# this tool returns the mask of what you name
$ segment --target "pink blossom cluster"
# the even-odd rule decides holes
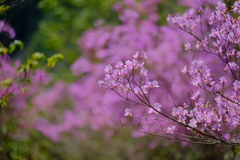
[[[47,85],[49,81],[50,77],[46,73],[44,70],[35,70],[28,68],[30,70],[24,70],[24,71],[20,69],[24,64],[21,63],[20,60],[12,61],[8,53],[3,52],[0,56],[0,105],[3,110],[6,106],[9,111],[12,117],[17,117],[19,124],[23,130],[22,134],[29,129],[34,127],[31,121],[28,120],[33,116],[26,111],[28,105],[29,97],[34,95],[35,93],[39,91],[42,85]],[[10,26],[6,25],[5,21],[0,21],[0,32],[8,32],[10,38],[15,38],[15,32]],[[0,46],[3,48],[0,48],[4,50],[4,46]]]
[[[18,62],[17,61],[13,67],[10,62],[10,57],[7,55],[2,55],[4,56],[0,56],[0,76],[0,81],[3,83],[2,81],[7,80],[9,80],[17,78],[17,70],[19,66],[20,68],[20,63]],[[17,95],[21,92],[21,88],[17,83],[13,83],[9,82],[9,85],[5,87],[2,83],[0,86],[0,98],[2,98],[8,95]]]
[[[108,115],[114,115],[114,119],[120,119],[125,123],[128,122],[124,119],[121,119],[123,113],[123,109],[131,105],[117,96],[104,90],[99,90],[96,81],[102,78],[104,74],[102,72],[107,64],[117,61],[122,61],[130,58],[132,53],[138,50],[144,50],[149,53],[153,53],[148,56],[149,61],[148,66],[151,66],[150,71],[158,70],[158,75],[150,74],[151,80],[155,77],[166,79],[173,79],[173,75],[167,74],[171,71],[176,72],[175,74],[181,73],[173,68],[179,68],[178,64],[173,65],[177,60],[179,64],[184,64],[178,59],[182,59],[175,52],[182,52],[181,46],[182,42],[180,37],[184,37],[185,40],[189,40],[190,36],[183,36],[183,33],[176,30],[172,27],[166,26],[158,26],[158,22],[157,4],[162,3],[156,0],[152,0],[137,2],[139,1],[125,0],[114,5],[114,9],[119,13],[119,18],[122,23],[114,26],[105,25],[86,31],[79,40],[78,43],[83,53],[83,56],[79,57],[71,67],[73,74],[81,77],[75,82],[67,86],[68,96],[72,97],[72,109],[66,109],[66,112],[71,112],[73,113],[80,112],[82,116],[78,116],[78,119],[85,125],[80,125],[79,128],[88,126],[94,130],[113,125]],[[39,121],[44,120],[46,125],[53,126],[45,128],[46,132],[44,132],[44,126],[41,130],[46,136],[48,132],[55,133],[54,135],[60,134],[61,132],[57,131],[54,126],[59,126],[67,123],[68,119],[64,119],[64,114],[60,114],[59,117],[58,122],[54,123],[50,121],[45,117],[39,118]],[[138,18],[133,19],[131,15],[128,14],[133,12],[139,14]],[[59,96],[62,102],[65,100],[64,95],[60,94]],[[179,79],[175,79],[176,83],[182,79],[187,79],[183,77]],[[67,130],[61,129],[62,132],[66,132],[71,131],[70,129]],[[160,59],[164,60],[165,65],[159,62]],[[148,74],[146,70],[142,70],[142,74]],[[142,110],[136,112],[143,112],[144,114],[145,110]],[[121,106],[119,109],[114,106]],[[73,124],[71,128],[76,128]],[[122,64],[118,63],[119,68]],[[181,94],[181,90],[179,90],[179,94]],[[45,98],[41,96],[43,100]]]
[[[169,136],[184,141],[195,143],[216,144],[221,143],[227,145],[232,145],[239,144],[239,137],[238,133],[240,119],[239,106],[240,102],[239,93],[240,88],[239,73],[239,57],[240,23],[239,18],[234,18],[227,9],[225,4],[218,1],[216,9],[209,17],[209,23],[212,28],[209,35],[203,33],[201,29],[202,21],[200,17],[201,14],[209,14],[201,8],[196,13],[193,8],[182,16],[177,17],[169,16],[168,20],[174,23],[177,27],[193,36],[197,40],[196,47],[197,51],[205,52],[214,55],[220,59],[217,60],[226,65],[226,67],[220,66],[219,67],[217,72],[213,74],[209,68],[205,64],[203,60],[194,60],[190,67],[185,66],[182,70],[182,72],[187,74],[192,80],[192,84],[202,90],[202,92],[198,91],[192,95],[190,107],[184,103],[178,108],[174,101],[173,102],[174,106],[171,114],[165,112],[161,112],[151,104],[149,96],[142,86],[140,87],[142,92],[139,93],[144,96],[139,96],[130,85],[130,90],[137,98],[137,100],[124,96],[117,90],[108,85],[109,79],[114,81],[119,78],[117,73],[117,78],[106,75],[105,81],[100,81],[103,87],[108,88],[116,92],[121,97],[125,99],[141,105],[146,106],[158,113],[162,116],[169,120],[170,127],[164,128],[162,125],[154,127],[164,131]],[[141,72],[136,82],[135,80],[136,74],[131,74],[124,80],[139,85],[137,82],[141,82]],[[239,3],[237,0],[233,5],[232,14],[237,14]],[[193,50],[189,42],[184,46],[188,50]],[[129,109],[125,111],[125,116],[128,115],[134,116]],[[202,32],[201,37],[193,30],[198,30]],[[132,69],[127,73],[135,73],[135,68],[129,68]],[[159,123],[163,123],[160,116],[156,119]],[[184,127],[187,131],[179,130]],[[207,95],[208,101],[203,98]],[[218,76],[221,76],[217,82],[216,80]],[[145,119],[148,122],[151,120]],[[147,124],[152,126],[152,123]],[[229,81],[228,85],[225,84]]]
[[[73,114],[79,113],[77,121],[81,122],[78,128],[89,127],[94,130],[103,128],[113,125],[112,121],[117,121],[123,124],[129,124],[129,119],[121,116],[142,117],[146,112],[148,117],[154,119],[147,124],[152,124],[152,129],[157,132],[156,124],[160,124],[155,120],[156,116],[160,116],[162,120],[161,126],[167,133],[172,133],[177,130],[185,132],[184,128],[177,125],[169,126],[169,122],[161,113],[172,113],[172,107],[163,107],[173,105],[169,97],[169,91],[173,91],[173,97],[178,97],[175,103],[179,106],[188,100],[188,93],[197,89],[188,87],[190,82],[187,76],[182,75],[180,68],[187,64],[190,64],[193,59],[199,60],[203,60],[208,67],[209,65],[214,73],[220,72],[217,68],[226,65],[221,62],[217,61],[217,56],[209,56],[205,50],[200,54],[188,53],[184,53],[183,49],[185,42],[189,42],[190,47],[195,42],[193,37],[177,29],[171,24],[160,26],[158,25],[159,17],[157,5],[161,5],[162,1],[154,0],[139,1],[135,0],[125,0],[115,4],[114,9],[119,15],[120,24],[116,25],[109,25],[100,20],[98,25],[94,28],[87,31],[79,38],[78,43],[83,55],[70,67],[75,75],[81,77],[75,82],[68,85],[66,94],[72,98],[70,104],[63,106],[72,106],[72,109],[66,109],[63,113],[59,115],[57,122],[53,122],[44,116],[39,118],[38,122],[42,121],[47,128],[41,127],[41,131],[46,135],[50,137],[56,137],[63,132],[71,132],[76,133],[76,124],[68,123],[69,119],[65,118],[65,112]],[[128,99],[133,98],[137,103],[141,102],[138,98],[133,95],[137,94],[140,97],[151,93],[150,99],[152,103],[150,108],[138,107],[138,106],[120,98],[119,95],[111,93],[106,90],[98,89],[98,84],[95,82],[104,76],[103,69],[107,72],[108,76],[103,81],[99,81],[100,85],[118,91],[118,93]],[[144,64],[148,70],[147,71],[138,57],[143,52],[139,52],[132,61],[125,61],[132,57],[132,53],[143,50],[148,54],[148,60]],[[125,78],[133,75],[136,80],[136,84],[131,81],[132,87]],[[202,30],[202,33],[209,33],[208,26],[204,22]],[[61,106],[64,102],[66,95],[60,94]],[[160,90],[154,90],[151,86],[159,86]],[[191,14],[194,18],[199,19],[192,10]],[[149,126],[145,125],[144,130],[149,131]],[[206,45],[203,42],[199,44],[199,50],[201,45]],[[118,62],[115,66],[107,65]],[[207,97],[207,94],[203,94],[203,98]],[[138,70],[130,72],[133,68]],[[188,23],[196,23],[189,20]],[[69,124],[68,128],[63,124]],[[139,134],[133,132],[134,136]],[[132,92],[127,92],[132,88]],[[200,19],[196,26],[200,23]],[[117,79],[120,74],[122,76]],[[226,82],[225,86],[229,85]],[[111,117],[111,122],[108,118]],[[153,81],[154,79],[159,81]]]
[[[148,113],[156,115],[160,114],[169,120],[170,126],[163,130],[166,134],[181,140],[191,142],[199,142],[210,144],[215,144],[219,143],[228,144],[238,144],[239,138],[235,133],[238,130],[239,126],[240,115],[238,109],[240,103],[240,99],[238,94],[240,89],[240,81],[236,80],[232,86],[231,92],[224,93],[224,83],[226,83],[226,78],[221,76],[219,84],[215,83],[214,76],[206,66],[203,61],[193,61],[192,65],[189,69],[185,66],[183,72],[188,74],[192,79],[193,85],[198,86],[203,90],[211,94],[215,97],[215,103],[212,103],[203,99],[199,90],[191,96],[191,110],[185,102],[182,106],[172,108],[172,115],[168,115],[168,113],[161,112],[161,105],[158,103],[151,104],[148,93],[154,88],[158,88],[159,87],[156,82],[155,85],[150,84],[157,81],[150,82],[146,76],[147,82],[142,80],[143,75],[141,70],[144,69],[143,64],[134,59],[133,61],[126,61],[125,65],[117,63],[114,70],[110,65],[106,66],[105,72],[107,72],[105,79],[98,82],[100,86],[114,91],[122,98],[142,106],[149,107]],[[184,126],[188,130],[190,130],[190,140],[182,135],[176,125]],[[124,116],[135,116],[128,107],[127,109],[126,107]],[[198,133],[198,137],[194,137],[194,133]],[[133,94],[135,98],[129,96],[129,94]],[[161,123],[161,119],[156,119],[159,123]],[[127,62],[132,62],[129,67]],[[150,119],[144,119],[148,122]],[[145,130],[145,132],[149,132],[149,130]],[[191,138],[196,139],[192,141]],[[174,125],[170,124],[174,123]]]
[[[18,61],[13,62],[8,55],[2,55],[0,58],[0,99],[1,109],[4,110],[6,109],[11,118],[16,118],[21,129],[18,136],[23,136],[24,134],[28,134],[28,131],[35,127],[34,121],[33,117],[37,114],[32,114],[27,106],[29,106],[29,98],[36,94],[41,89],[43,85],[47,85],[49,81],[49,77],[44,70],[34,70],[36,71],[31,70],[27,73],[23,73],[19,72],[19,68],[22,62]]]
[[[135,95],[142,101],[138,103],[145,105],[145,102],[141,100],[143,99],[147,100],[148,98],[148,94],[152,89],[157,88],[159,87],[158,82],[154,80],[155,81],[150,81],[147,77],[147,71],[144,67],[144,62],[141,63],[140,60],[143,58],[147,58],[146,54],[143,50],[141,53],[137,52],[133,57],[134,57],[133,61],[126,61],[125,64],[120,61],[116,64],[114,69],[111,65],[107,65],[105,69],[105,72],[107,72],[106,76],[104,80],[99,80],[98,83],[101,86],[112,90],[119,94],[122,97],[128,100],[129,98],[129,94],[133,93]],[[151,111],[149,112],[153,113],[155,112]],[[156,110],[157,106],[155,106]]]

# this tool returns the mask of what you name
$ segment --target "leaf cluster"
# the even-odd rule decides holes
[[[23,86],[21,91],[24,93],[26,90],[25,85],[30,85],[31,83],[31,77],[35,70],[47,67],[51,68],[55,67],[57,63],[61,62],[64,58],[65,57],[61,54],[55,54],[48,58],[42,53],[40,52],[36,52],[31,55],[31,57],[27,59],[25,63],[22,63],[20,67],[17,69],[16,73],[17,73],[21,76],[16,76],[16,78],[8,78],[1,81],[0,82],[0,87],[2,87],[6,89],[7,90],[11,85],[16,84],[19,86]],[[21,51],[24,47],[24,43],[18,40],[14,40],[8,47],[6,47],[2,44],[0,47],[0,56],[3,55],[11,54],[15,51]],[[7,93],[0,97],[0,107],[4,107],[8,106],[8,102],[12,97],[16,97],[18,95],[11,93]],[[5,65],[1,63],[0,61],[0,65]]]

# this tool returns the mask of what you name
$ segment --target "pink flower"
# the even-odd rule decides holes
[[[126,107],[124,116],[132,116],[131,110],[128,108],[127,109]]]
[[[238,64],[237,64],[234,62],[229,62],[229,65],[230,69],[235,70],[237,70],[239,68]]]
[[[236,80],[233,84],[234,84],[234,89],[235,91],[240,90],[240,81]]]
[[[152,88],[158,88],[159,87],[158,82],[154,80],[152,83]]]
[[[190,43],[186,43],[185,46],[185,50],[191,50],[191,44]]]
[[[142,70],[141,68],[141,75],[147,76],[148,69],[147,71],[144,67]]]
[[[196,101],[197,97],[201,94],[200,93],[198,90],[196,93],[195,92],[191,98],[192,100]]]
[[[226,83],[227,82],[226,77],[222,76],[221,78],[220,76],[220,83]]]
[[[225,13],[227,8],[226,9],[226,4],[219,1],[217,4],[217,8],[216,6],[217,12],[220,12],[219,15],[220,14],[223,12]],[[221,12],[219,11],[223,11]]]
[[[15,38],[16,34],[13,28],[12,28],[8,25],[6,24],[4,20],[2,21],[0,21],[0,33],[3,32],[7,32],[8,33],[10,38],[12,39]]]
[[[233,12],[240,14],[240,1],[236,1],[233,6]]]
[[[184,66],[182,70],[181,69],[182,73],[187,73],[188,71],[187,70],[187,66]]]
[[[198,127],[197,126],[197,120],[193,118],[194,119],[191,119],[189,124],[188,125],[194,128]]]
[[[136,52],[133,56],[133,58],[138,59],[139,57],[139,52]]]
[[[123,64],[120,60],[115,66],[117,69],[121,69],[123,66]]]
[[[176,126],[171,126],[173,127],[168,127],[166,131],[166,133],[173,134],[176,130]]]
[[[137,54],[133,55],[133,58],[138,59],[143,58],[147,58],[147,56],[145,52],[143,50],[141,53],[137,52],[135,53]]]
[[[159,114],[160,111],[161,113],[161,108],[160,110],[161,106],[159,103],[155,103],[152,109],[151,107],[148,112],[150,114]]]
[[[112,66],[111,65],[107,65],[104,71],[110,74],[111,72],[112,74]]]

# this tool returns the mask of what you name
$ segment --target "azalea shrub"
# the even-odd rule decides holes
[[[34,53],[24,62],[19,59],[14,61],[10,54],[20,52],[24,48],[24,44],[19,40],[14,40],[16,34],[13,28],[4,20],[0,20],[0,32],[1,38],[11,41],[9,45],[4,44],[4,42],[0,42],[0,122],[1,126],[0,131],[0,157],[4,160],[10,159],[17,160],[23,160],[27,157],[31,157],[35,156],[30,149],[34,145],[31,140],[37,137],[42,137],[43,141],[36,144],[39,146],[46,147],[46,144],[51,144],[50,141],[32,129],[34,129],[32,121],[33,116],[28,111],[31,106],[28,106],[29,98],[41,90],[42,87],[48,85],[50,80],[50,76],[47,72],[48,69],[53,67],[64,58],[62,54],[56,54],[48,58],[42,53],[38,52]],[[16,0],[15,3],[11,3],[11,5],[7,5],[0,3],[0,14],[5,14],[12,7],[19,3]],[[42,154],[40,150],[33,149],[32,151],[36,153],[40,157],[51,157],[51,154]]]
[[[189,94],[192,90],[186,91],[189,87],[190,79],[186,76],[182,74],[179,68],[183,68],[185,64],[190,64],[193,59],[202,60],[208,65],[212,65],[212,72],[219,72],[218,66],[224,66],[224,64],[218,61],[216,56],[207,57],[205,52],[201,54],[192,52],[184,52],[184,42],[195,43],[194,37],[176,28],[173,23],[163,25],[159,25],[162,19],[167,17],[159,17],[159,12],[158,7],[166,3],[158,0],[144,1],[140,1],[127,0],[116,3],[113,7],[114,11],[118,13],[121,24],[115,25],[105,24],[103,19],[98,20],[95,27],[84,32],[77,42],[82,54],[71,66],[72,73],[79,78],[75,81],[67,84],[63,82],[49,88],[47,92],[54,92],[54,94],[44,94],[45,91],[35,97],[32,103],[44,112],[43,116],[36,117],[36,127],[45,135],[55,140],[61,140],[61,133],[68,132],[82,136],[85,134],[77,129],[82,128],[89,127],[93,130],[101,130],[107,126],[112,127],[117,122],[124,124],[129,124],[129,119],[123,117],[125,108],[129,108],[132,112],[137,105],[124,100],[117,95],[99,88],[96,82],[104,76],[103,71],[106,65],[120,61],[124,61],[132,57],[132,53],[143,50],[148,54],[148,59],[145,63],[148,73],[149,79],[154,79],[158,80],[161,90],[151,90],[151,100],[164,106],[172,106],[171,98],[174,98],[176,105],[180,105],[189,100]],[[208,34],[210,29],[207,22],[207,16],[203,16],[202,28],[202,32]],[[199,8],[203,4],[206,8],[216,2],[209,2],[201,1],[201,3],[196,3],[194,7],[190,5],[190,7]],[[148,112],[145,108],[138,107],[134,114],[143,115]],[[136,137],[144,135],[137,131],[133,131],[132,135]],[[171,114],[172,107],[161,108]],[[139,119],[134,119],[133,124],[139,124]],[[179,4],[186,5],[185,1],[179,1]],[[41,103],[41,99],[45,99],[47,104]],[[168,123],[163,122],[162,126],[168,126]],[[197,91],[193,87],[192,91]],[[70,100],[67,99],[63,97],[69,97]],[[64,106],[66,109],[61,110]],[[161,103],[157,101],[161,99]]]
[[[196,42],[186,43],[185,50],[190,50],[199,54],[205,54],[209,60],[216,56],[219,63],[218,67],[205,64],[205,59],[199,60],[194,60],[189,67],[185,66],[181,71],[189,77],[193,86],[197,89],[186,103],[177,103],[176,99],[173,95],[176,90],[174,89],[170,91],[171,96],[170,100],[172,105],[161,104],[161,95],[158,101],[150,97],[156,93],[150,93],[154,89],[160,86],[156,80],[150,81],[148,77],[148,72],[141,60],[148,57],[145,52],[137,52],[133,57],[133,61],[118,62],[114,67],[107,65],[105,69],[106,75],[105,79],[98,82],[100,86],[110,89],[115,92],[119,96],[140,106],[136,107],[130,107],[133,109],[126,108],[124,116],[128,116],[139,120],[140,127],[136,129],[137,131],[150,134],[154,134],[192,143],[212,144],[233,145],[239,145],[239,136],[238,132],[239,128],[239,92],[240,88],[239,73],[239,57],[240,53],[239,48],[240,41],[239,37],[240,29],[240,22],[239,18],[240,8],[240,2],[236,1],[230,9],[227,8],[225,3],[218,2],[214,11],[208,10],[201,7],[197,10],[191,9],[181,16],[169,15],[168,20],[181,30],[187,33],[195,38]],[[137,112],[140,107],[145,109],[149,108],[144,115]],[[206,24],[210,25],[208,33],[206,30]],[[164,108],[172,108],[170,113]],[[190,92],[186,87],[185,92]]]

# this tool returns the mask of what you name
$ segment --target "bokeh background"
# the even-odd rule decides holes
[[[170,106],[168,99],[170,85],[177,99],[176,103],[180,104],[186,100],[190,91],[188,78],[181,74],[180,68],[191,63],[195,59],[203,59],[213,66],[217,64],[214,59],[195,53],[185,53],[184,48],[184,43],[195,41],[192,37],[179,30],[167,22],[166,17],[170,14],[180,14],[191,8],[197,8],[202,5],[214,9],[214,5],[218,0],[207,1],[202,0],[78,0],[26,0],[9,9],[6,15],[0,16],[16,31],[16,38],[24,42],[25,48],[20,52],[16,52],[10,56],[15,61],[20,59],[24,62],[33,52],[43,52],[47,57],[57,53],[62,53],[65,57],[64,61],[58,64],[55,68],[46,71],[46,75],[42,77],[45,83],[38,87],[30,88],[28,94],[20,96],[13,100],[7,109],[1,112],[0,160],[139,160],[173,160],[194,160],[229,159],[234,153],[231,148],[220,146],[194,145],[142,134],[136,131],[130,131],[119,127],[112,122],[128,125],[134,121],[123,117],[124,109],[128,107],[139,107],[122,100],[111,92],[98,87],[97,82],[104,77],[104,67],[108,64],[113,64],[120,60],[128,60],[135,52],[143,50],[147,52],[149,57],[146,63],[150,77],[158,80],[161,86],[160,91],[155,92],[151,99],[159,101],[166,106]],[[6,45],[13,41],[2,33],[0,39]],[[139,109],[136,113],[145,113],[146,109]],[[166,107],[165,111],[170,111],[172,107]],[[15,1],[8,0],[4,3],[11,3]],[[229,0],[229,5],[235,1]]]

